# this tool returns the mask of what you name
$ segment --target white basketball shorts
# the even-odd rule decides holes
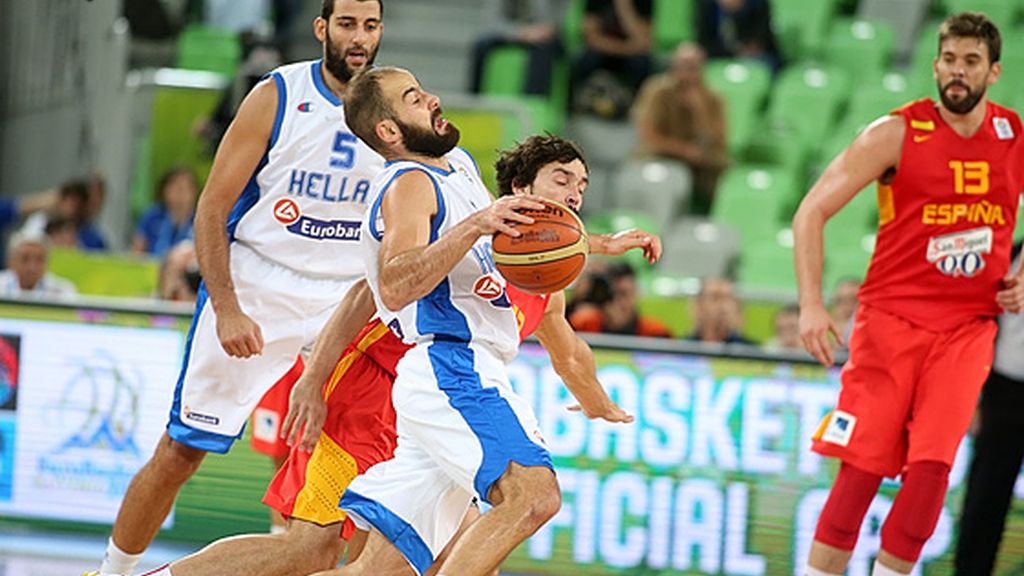
[[[398,442],[394,458],[371,467],[365,474],[355,479],[339,503],[361,529],[375,528],[396,545],[416,571],[422,575],[449,541],[475,496],[488,503],[490,489],[513,461],[524,466],[552,466],[550,454],[544,445],[532,408],[511,389],[502,361],[478,345],[437,341],[412,348],[400,361],[392,394],[397,416]]]
[[[212,452],[225,453],[241,435],[245,423],[262,396],[292,365],[303,346],[312,344],[336,307],[356,280],[315,278],[306,276],[266,259],[238,242],[231,245],[230,266],[240,308],[259,325],[264,339],[262,354],[245,359],[231,357],[223,350],[216,331],[216,317],[204,285],[200,289],[171,410],[168,432],[171,438],[188,446]]]

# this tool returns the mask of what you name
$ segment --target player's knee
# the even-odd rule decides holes
[[[553,473],[548,468],[535,468],[530,470],[531,475],[529,489],[524,492],[525,510],[528,522],[538,528],[556,515],[561,507],[561,493]]]
[[[832,547],[848,551],[853,550],[856,544],[864,517],[881,481],[881,476],[856,468],[847,464],[843,464],[824,508],[821,513],[815,535],[815,539]]]
[[[935,461],[920,461],[909,464],[904,475],[904,481],[881,531],[881,544],[883,549],[896,557],[909,562],[916,562],[926,542],[932,535],[940,517],[948,483],[949,465]]]
[[[206,455],[204,451],[184,445],[165,436],[159,444],[152,460],[153,464],[158,467],[161,477],[169,483],[182,483],[190,478],[198,469]]]

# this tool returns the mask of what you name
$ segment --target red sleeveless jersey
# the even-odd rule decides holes
[[[519,327],[520,342],[533,333],[543,319],[551,294],[537,295],[524,292],[508,283],[506,290],[510,301],[516,314],[518,329]]]
[[[1010,253],[1024,168],[1024,149],[1021,120],[1013,110],[988,102],[984,122],[975,134],[965,139],[944,122],[933,100],[926,98],[910,103],[892,113],[902,117],[906,125],[900,160],[890,184],[878,183],[879,227],[876,246],[859,299],[929,330],[945,331],[977,317],[993,317],[1002,313],[994,298],[1010,265]]]

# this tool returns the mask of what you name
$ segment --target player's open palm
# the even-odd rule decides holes
[[[264,345],[260,326],[241,310],[233,312],[219,313],[217,317],[217,333],[223,349],[230,356],[240,358],[247,358],[261,353]]]
[[[587,407],[580,404],[575,404],[568,407],[568,411],[581,412],[590,420],[601,419],[613,423],[631,423],[635,420],[634,416],[626,412],[615,402],[609,401],[598,406],[592,407]]]
[[[303,375],[296,383],[290,394],[289,409],[281,430],[281,436],[286,439],[288,445],[294,446],[297,439],[300,449],[311,453],[318,440],[326,419],[327,409],[322,390],[322,383],[318,383]]]
[[[838,327],[822,304],[801,306],[799,321],[800,335],[805,349],[820,362],[825,366],[831,366],[833,362],[832,346],[829,337],[830,333],[839,344],[843,345],[843,340]]]
[[[487,207],[477,212],[472,217],[475,225],[482,235],[487,235],[501,232],[517,238],[521,234],[514,227],[515,223],[532,224],[535,220],[520,211],[533,210],[543,210],[545,206],[540,202],[525,196],[505,196],[500,198]]]

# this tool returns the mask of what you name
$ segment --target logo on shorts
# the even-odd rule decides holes
[[[843,446],[847,446],[850,440],[857,421],[857,417],[842,411],[834,410],[829,417],[829,420],[821,437],[821,441],[831,443]]]
[[[301,214],[298,204],[294,201],[288,198],[283,198],[276,203],[273,210],[274,217],[280,222],[286,226],[292,224],[300,218]]]
[[[263,408],[257,408],[253,415],[253,436],[258,440],[266,442],[275,442],[278,435],[280,423],[280,416],[277,412]]]
[[[184,411],[185,418],[191,420],[201,423],[211,425],[218,425],[220,421],[219,417],[194,412],[186,408]]]

